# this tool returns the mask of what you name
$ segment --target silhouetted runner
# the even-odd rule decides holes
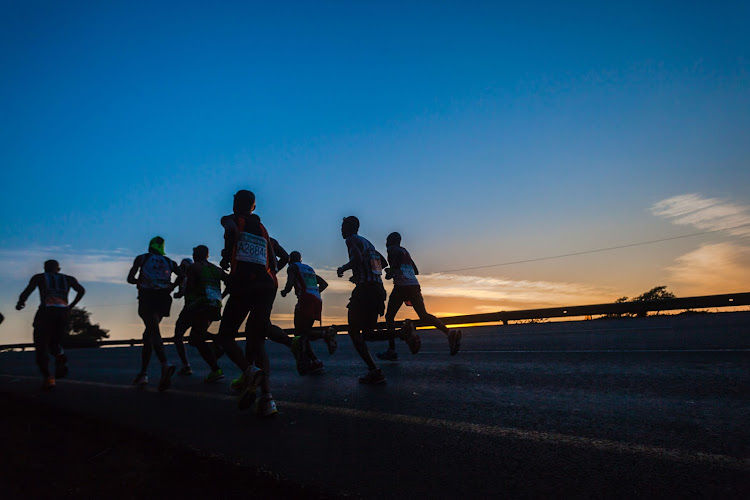
[[[79,302],[85,293],[84,289],[73,276],[61,274],[59,263],[55,260],[49,260],[44,263],[44,273],[34,275],[27,286],[22,292],[16,305],[16,310],[22,310],[25,306],[26,301],[32,292],[38,288],[41,301],[33,322],[33,338],[36,362],[43,377],[42,389],[51,390],[56,386],[56,378],[63,378],[68,374],[67,358],[60,344],[61,339],[67,330],[69,325],[70,312]],[[55,356],[55,376],[51,375],[49,368],[49,355]],[[71,288],[78,292],[72,303],[68,304],[68,295]]]
[[[211,369],[210,373],[204,378],[204,382],[213,383],[225,377],[219,366],[213,351],[207,342],[208,328],[211,322],[221,320],[222,299],[221,282],[226,280],[226,274],[218,267],[208,261],[209,249],[202,244],[193,249],[193,256],[194,262],[187,266],[185,284],[175,297],[185,295],[185,304],[177,320],[175,327],[175,344],[179,338],[181,343],[185,333],[191,328],[189,343],[196,348],[201,356]],[[193,372],[189,364],[182,366],[190,370],[179,370],[186,375]],[[184,343],[182,349],[184,351]]]
[[[295,336],[293,340],[292,350],[295,356],[298,373],[302,375],[321,372],[324,368],[323,363],[317,357],[309,341],[323,338],[328,347],[329,353],[335,352],[337,345],[335,329],[327,331],[322,335],[314,335],[312,328],[316,320],[321,321],[322,305],[321,293],[328,287],[327,282],[319,276],[315,272],[310,266],[301,262],[301,253],[294,250],[290,255],[290,262],[287,274],[287,282],[284,289],[280,293],[284,298],[293,288],[298,299],[294,313]]]
[[[185,328],[178,328],[179,320],[179,316],[175,326],[174,345],[178,355],[182,363],[182,367],[176,373],[183,376],[192,375],[193,371],[188,358],[184,342],[184,335],[191,326],[180,325]],[[185,289],[187,282],[187,274],[188,268],[195,262],[189,258],[183,258],[178,266],[186,278],[181,282],[173,296],[176,299],[185,298]],[[183,316],[181,311],[180,316]]]
[[[271,394],[268,373],[270,367],[264,343],[270,327],[270,316],[277,286],[270,271],[277,263],[268,232],[255,214],[255,195],[247,190],[240,190],[234,195],[233,214],[222,217],[221,223],[224,228],[225,247],[222,253],[222,269],[231,269],[228,280],[229,296],[218,333],[218,337],[226,354],[242,372],[240,380],[243,388],[238,404],[239,409],[247,409],[257,402],[257,411],[260,415],[269,416],[277,413],[276,405]],[[247,316],[246,328],[247,356],[242,351],[235,341],[240,326]],[[256,402],[255,395],[259,385],[262,393]]]
[[[386,279],[393,279],[394,286],[389,298],[385,318],[389,332],[395,333],[394,319],[403,302],[411,305],[421,320],[429,322],[433,326],[445,333],[448,338],[451,356],[456,354],[460,350],[461,330],[449,330],[441,320],[426,311],[420,285],[416,277],[419,273],[418,269],[409,252],[401,246],[401,235],[397,232],[393,232],[387,237],[386,244],[390,267],[386,269]],[[394,338],[390,338],[388,350],[377,354],[378,359],[389,360],[398,360],[398,355],[396,351]]]
[[[351,280],[355,285],[348,306],[348,332],[355,349],[367,365],[369,372],[359,378],[360,383],[369,384],[378,384],[387,382],[383,371],[378,368],[369,352],[364,337],[373,333],[377,325],[377,319],[384,314],[386,293],[382,281],[382,269],[388,265],[386,260],[367,239],[357,234],[359,229],[359,220],[352,215],[343,219],[341,233],[346,242],[350,261],[337,269],[337,274],[340,278],[348,270],[352,270],[353,274]],[[409,343],[414,342],[413,331],[404,331],[403,336]]]
[[[171,378],[175,371],[175,366],[168,363],[159,327],[161,320],[170,315],[172,299],[170,293],[184,280],[184,275],[177,264],[172,260],[165,256],[164,239],[156,235],[149,243],[148,253],[137,256],[127,278],[128,283],[136,285],[138,290],[138,313],[145,325],[143,336],[143,346],[141,360],[141,369],[132,383],[141,386],[148,384],[147,371],[153,349],[161,365],[161,374],[158,390],[163,392],[171,386]],[[172,274],[176,274],[176,281],[172,282]]]

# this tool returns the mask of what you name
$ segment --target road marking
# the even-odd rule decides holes
[[[384,413],[366,410],[291,401],[277,400],[278,404],[283,408],[322,413],[337,416],[419,426],[491,437],[508,438],[537,443],[559,445],[606,452],[641,456],[691,465],[708,466],[717,466],[732,469],[750,471],[750,459],[746,459],[722,455],[622,442],[556,433],[527,430],[522,429],[409,415]],[[229,401],[236,401],[236,395],[176,390],[172,389],[170,393],[199,398]],[[66,379],[64,384],[75,384],[109,389],[132,390],[143,390],[131,385],[124,385]],[[39,377],[4,375],[0,377],[18,380],[23,379],[37,381]]]
[[[603,353],[706,353],[729,352],[750,352],[750,349],[741,348],[737,349],[629,349],[613,349],[609,350],[605,349],[579,350],[462,350],[458,351],[463,354],[504,353]],[[444,354],[445,350],[437,351],[424,351],[420,350],[420,353],[439,354]]]

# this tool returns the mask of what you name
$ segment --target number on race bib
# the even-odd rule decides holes
[[[263,237],[244,232],[240,234],[237,244],[236,260],[240,261],[257,264],[265,266],[267,264],[266,241]]]
[[[382,268],[380,256],[376,253],[372,253],[370,257],[371,267],[373,274],[378,275],[382,275]]]

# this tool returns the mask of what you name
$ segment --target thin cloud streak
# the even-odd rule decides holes
[[[697,295],[742,292],[746,291],[750,280],[750,247],[728,242],[715,244],[705,244],[694,250],[677,258],[674,265],[667,268],[672,281],[681,285],[682,291],[688,295]]]
[[[658,202],[651,207],[651,212],[655,215],[669,220],[674,224],[691,226],[704,230],[718,230],[732,228],[728,232],[735,236],[750,236],[750,226],[742,227],[735,227],[746,224],[750,224],[750,207],[714,198],[705,198],[697,193],[675,196]]]
[[[137,253],[122,249],[110,252],[100,251],[78,252],[69,247],[40,247],[20,250],[12,250],[0,249],[0,257],[4,264],[0,271],[0,276],[7,279],[27,280],[34,274],[43,272],[43,262],[50,259],[58,260],[62,273],[74,276],[81,282],[98,283],[107,283],[127,285],[126,278],[135,257]],[[170,256],[173,260],[180,261],[183,256]]]

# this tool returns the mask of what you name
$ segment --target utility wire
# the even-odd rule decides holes
[[[598,249],[551,256],[508,262],[455,269],[449,270],[435,271],[431,274],[446,273],[489,268],[535,262],[589,254],[652,244],[698,236],[750,226],[750,223],[747,223],[731,227],[706,231],[684,235],[653,240]]]

